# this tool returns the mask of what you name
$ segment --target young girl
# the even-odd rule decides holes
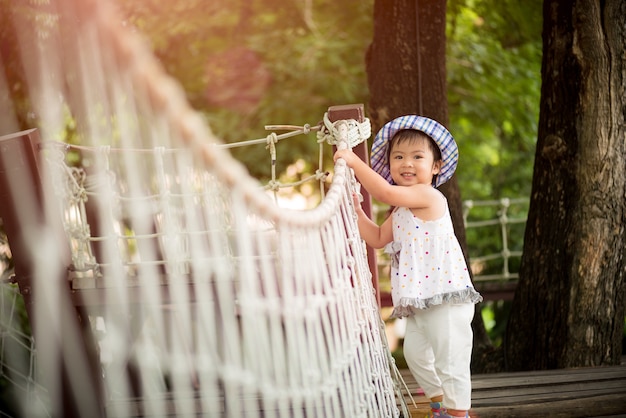
[[[446,197],[436,188],[452,177],[458,161],[458,149],[451,134],[439,123],[431,119],[415,115],[406,115],[388,122],[376,136],[372,148],[372,169],[350,150],[338,150],[333,159],[343,158],[354,171],[357,178],[372,197],[395,208],[380,227],[366,216],[361,207],[357,205],[359,231],[366,243],[375,248],[385,248],[392,258],[391,276],[393,309],[392,317],[407,317],[407,326],[404,344],[404,354],[411,372],[431,401],[431,413],[427,416],[440,417],[467,417],[471,404],[471,387],[470,364],[473,337],[471,323],[474,313],[474,305],[483,299],[472,285],[462,251],[454,232]]]

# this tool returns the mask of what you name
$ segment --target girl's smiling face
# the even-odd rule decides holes
[[[390,145],[389,160],[389,166],[392,178],[395,184],[403,186],[411,186],[417,184],[422,184],[433,185],[433,176],[439,173],[442,162],[438,148],[429,137],[418,131],[413,131],[408,135],[401,131],[402,135],[393,138]]]

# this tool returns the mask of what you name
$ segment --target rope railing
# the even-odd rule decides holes
[[[357,184],[345,161],[337,161],[329,190],[317,209],[302,211],[282,211],[272,205],[260,206],[246,195],[254,192],[229,179],[228,186],[188,148],[116,148],[105,146],[76,146],[46,142],[39,147],[56,199],[51,203],[60,205],[63,225],[69,242],[72,263],[67,272],[72,291],[101,296],[92,302],[80,301],[81,306],[100,305],[119,296],[120,289],[135,289],[132,297],[147,303],[152,312],[146,314],[158,325],[147,328],[161,340],[168,339],[167,327],[158,321],[164,315],[151,304],[161,301],[174,306],[173,314],[188,317],[180,323],[186,343],[168,353],[165,372],[185,375],[173,392],[185,393],[203,369],[184,365],[180,371],[174,366],[178,358],[201,363],[218,354],[223,343],[231,347],[222,354],[230,365],[212,361],[201,397],[216,389],[217,397],[234,409],[226,416],[242,416],[237,412],[258,407],[239,391],[250,390],[250,396],[268,402],[263,411],[270,416],[276,408],[301,408],[318,416],[371,416],[397,416],[398,401],[405,410],[401,379],[384,339],[384,326],[376,306],[363,243],[358,238],[352,196]],[[114,339],[116,327],[133,327],[132,323],[117,324],[118,313],[104,313],[107,339]],[[195,303],[206,307],[201,329],[190,331]],[[132,348],[120,342],[115,350],[103,349],[104,357],[124,359]],[[112,398],[113,416],[129,416],[124,397]],[[328,127],[346,139],[351,124],[341,120]],[[126,373],[115,361],[105,365],[110,377]],[[163,408],[147,393],[140,402],[151,408]],[[164,284],[170,288],[166,301],[153,293]],[[80,166],[70,166],[67,159],[70,152],[79,153]],[[283,394],[264,389],[277,383],[288,388]],[[309,400],[300,400],[297,387],[306,386]],[[229,343],[214,342],[214,331],[229,338]],[[193,284],[195,291],[194,304],[185,290]],[[346,140],[331,143],[339,148],[349,146]],[[152,374],[153,363],[141,372]],[[257,350],[247,352],[251,344],[254,340]],[[150,340],[146,344],[167,350]],[[105,382],[114,390],[114,379]],[[190,312],[180,309],[181,300]],[[34,378],[28,373],[22,375],[26,380]],[[242,373],[254,378],[251,384]],[[261,332],[260,325],[273,333]],[[135,336],[136,330],[123,332]]]
[[[300,186],[310,181],[315,181],[319,182],[320,197],[324,198],[325,190],[323,186],[330,173],[324,169],[324,144],[337,146],[336,138],[340,135],[335,123],[329,119],[328,113],[325,113],[323,121],[316,125],[306,124],[302,126],[294,125],[266,125],[265,129],[271,131],[290,131],[282,134],[271,132],[266,138],[262,138],[217,145],[217,147],[229,149],[261,144],[265,143],[270,156],[270,162],[271,178],[264,187],[274,193],[275,201],[278,201],[276,193],[279,189]],[[282,182],[278,180],[276,171],[277,151],[277,144],[282,140],[300,135],[307,135],[312,132],[317,132],[318,153],[317,168],[314,174],[297,181],[289,182]],[[349,146],[354,147],[371,137],[371,127],[369,119],[365,118],[362,122],[352,119],[343,120],[342,124],[345,128],[344,135]]]
[[[518,279],[518,271],[511,271],[513,261],[517,261],[517,267],[522,255],[524,229],[527,216],[528,204],[528,198],[503,198],[498,200],[487,200],[481,201],[469,200],[463,201],[463,219],[468,239],[468,247],[474,282],[505,281],[512,281]],[[488,253],[477,252],[482,243],[471,240],[487,240],[492,243],[499,243],[499,248],[495,251]],[[499,271],[487,268],[490,262],[495,262],[496,267],[501,264]],[[478,231],[475,238],[471,232]],[[514,234],[512,228],[517,228]]]
[[[526,218],[528,198],[504,198],[495,200],[463,200],[463,220],[468,238],[470,264],[475,282],[514,281],[519,277],[516,269],[512,270],[512,263],[517,267],[522,255],[523,229]],[[323,184],[328,180],[329,172],[324,169],[324,145],[336,145],[332,137],[339,134],[331,121],[326,118],[316,125],[266,125],[265,130],[289,130],[281,135],[271,131],[268,137],[225,144],[215,144],[214,146],[225,149],[250,146],[266,143],[270,159],[271,177],[263,187],[274,192],[274,199],[278,204],[277,191],[282,188],[298,186],[314,181],[319,182],[319,194],[324,198],[325,188]],[[316,132],[319,149],[316,173],[294,182],[279,182],[276,170],[276,164],[278,149],[277,144],[281,141],[308,135]],[[346,125],[348,141],[352,147],[367,139],[369,119],[362,123],[351,121]],[[99,152],[106,156],[123,150],[111,147],[95,147],[63,144],[59,143],[55,150],[67,153],[73,150],[85,153]],[[95,194],[88,188],[79,191],[77,182],[81,175],[75,171],[66,176],[75,190],[71,193],[67,193],[67,198],[76,200],[77,196],[86,196]],[[74,236],[86,238],[84,208],[77,207],[71,216],[84,220],[74,226],[77,230]],[[148,238],[160,238],[160,234],[147,234],[142,236],[131,235],[119,237],[127,241]],[[488,248],[491,252],[485,253],[481,240],[500,244],[494,249],[495,244]],[[376,261],[383,270],[389,261],[381,254]],[[123,152],[134,152],[154,155],[154,150],[139,149],[127,150]],[[85,265],[92,266],[93,262],[85,261],[74,264],[79,272]],[[89,245],[86,241],[77,245],[84,249],[84,254],[89,256]],[[159,153],[163,155],[181,151],[176,149],[160,149]],[[511,228],[519,224],[517,234],[511,234]],[[151,197],[144,195],[140,199],[157,199],[156,194]],[[102,240],[102,237],[89,237],[92,242]],[[153,261],[154,265],[163,265],[165,261]],[[120,196],[119,199],[128,200],[128,197]],[[177,198],[176,194],[171,194],[171,198]]]
[[[152,149],[140,148],[120,148],[108,146],[90,146],[69,144],[57,142],[45,142],[40,145],[53,177],[51,184],[55,187],[57,195],[65,202],[63,210],[64,225],[71,242],[71,252],[72,262],[71,271],[73,286],[79,288],[95,286],[94,277],[101,274],[100,269],[109,267],[108,263],[96,263],[92,248],[102,242],[111,239],[110,235],[114,234],[117,241],[127,248],[127,260],[122,264],[128,272],[140,263],[156,266],[166,266],[171,262],[165,259],[145,260],[133,260],[132,250],[138,243],[147,241],[162,242],[168,238],[168,231],[155,227],[145,231],[119,229],[115,232],[110,231],[108,236],[90,233],[93,229],[88,218],[87,201],[97,201],[103,193],[111,197],[111,206],[120,208],[149,207],[149,212],[160,217],[155,222],[164,223],[162,210],[170,205],[178,206],[191,196],[197,200],[203,201],[210,198],[214,190],[205,186],[214,180],[206,172],[190,169],[185,173],[187,180],[193,186],[186,193],[176,186],[178,174],[170,175],[175,160],[188,153],[187,149],[156,147]],[[370,133],[368,118],[361,122],[350,120],[329,121],[327,112],[318,126],[268,125],[265,129],[288,129],[292,131],[284,134],[270,133],[266,139],[247,140],[228,144],[211,144],[216,147],[224,149],[256,145],[265,141],[268,145],[272,171],[271,178],[263,188],[274,192],[275,201],[278,202],[276,194],[279,188],[292,187],[316,180],[320,182],[319,192],[322,206],[328,206],[333,199],[328,199],[323,185],[330,173],[323,170],[324,146],[355,146],[365,141]],[[277,145],[279,141],[316,131],[319,148],[318,167],[315,174],[299,181],[286,183],[278,181],[276,171]],[[123,158],[130,155],[138,155],[145,161],[149,161],[156,176],[153,181],[161,185],[144,191],[138,196],[114,190],[116,179],[120,174],[115,171]],[[83,166],[99,165],[105,169],[100,176],[88,175],[84,168],[71,166],[66,161],[71,153],[81,154],[71,158],[80,160]],[[204,225],[197,225],[196,230],[186,230],[177,232],[185,240],[210,233]],[[342,170],[335,170],[334,177],[347,181],[348,177]],[[190,264],[193,258],[189,254],[180,262]],[[316,210],[322,218],[331,215]],[[342,145],[337,138],[343,138],[346,145]],[[188,167],[193,166],[190,160]]]

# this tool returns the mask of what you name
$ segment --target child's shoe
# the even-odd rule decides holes
[[[441,402],[431,402],[430,404],[431,410],[426,416],[425,418],[457,418],[448,414],[445,408],[444,409]],[[466,413],[466,417],[469,417],[469,413],[470,412]]]
[[[446,413],[446,411],[443,407],[441,402],[431,402],[430,405],[431,411],[427,414],[425,418],[438,418],[449,417]]]

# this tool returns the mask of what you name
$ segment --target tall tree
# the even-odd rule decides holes
[[[619,364],[625,311],[626,271],[626,73],[626,24],[626,2],[618,0],[595,1],[591,0],[544,0],[542,87],[540,115],[531,198],[520,277],[505,338],[506,367],[511,370],[542,369]]]
[[[374,4],[374,26],[373,39],[366,57],[366,69],[370,91],[369,112],[372,123],[373,131],[377,132],[384,123],[398,116],[414,113],[432,118],[447,126],[448,121],[446,58],[446,0],[405,0],[393,1],[377,0]],[[467,247],[465,233],[463,226],[461,196],[456,177],[442,186],[442,191],[447,197],[456,233],[467,260]],[[478,307],[473,324],[475,339],[475,359],[483,352],[480,348],[491,347]]]

